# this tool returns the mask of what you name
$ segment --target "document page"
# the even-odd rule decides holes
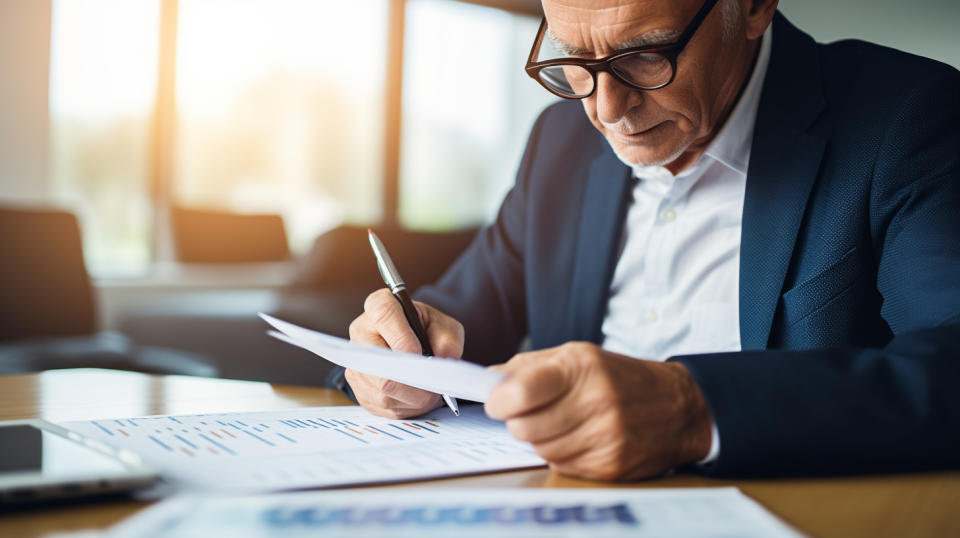
[[[735,488],[609,489],[421,489],[404,488],[326,492],[304,492],[245,497],[184,497],[170,499],[145,510],[115,526],[108,535],[113,538],[142,537],[169,538],[209,536],[298,538],[320,536],[383,537],[536,537],[587,536],[591,538],[618,537],[708,537],[773,538],[802,536]]]
[[[365,373],[385,378],[433,392],[445,394],[457,398],[481,402],[485,402],[490,392],[503,378],[503,374],[466,361],[437,359],[414,354],[399,352],[384,348],[354,344],[346,340],[303,328],[264,314],[259,315],[277,330],[268,332],[271,336],[307,350],[333,363]]]
[[[127,449],[139,455],[165,478],[177,485],[208,490],[263,491],[410,480],[541,466],[544,462],[528,444],[513,439],[502,422],[488,419],[479,405],[463,406],[459,418],[444,407],[417,419],[393,420],[377,417],[356,406],[307,408],[287,411],[166,416],[63,422],[64,427],[114,447]]]

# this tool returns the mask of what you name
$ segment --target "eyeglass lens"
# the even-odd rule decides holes
[[[538,75],[541,81],[554,90],[566,96],[575,97],[584,97],[592,93],[594,83],[592,74],[586,69],[582,67],[574,65],[559,65],[555,66],[546,67],[540,70]]]
[[[660,87],[669,82],[672,76],[673,64],[662,54],[637,52],[639,53],[629,54],[610,62],[610,69],[619,79],[637,88],[648,89]],[[572,97],[586,97],[594,91],[594,76],[587,68],[572,64],[544,67],[538,72],[540,81],[562,95]]]

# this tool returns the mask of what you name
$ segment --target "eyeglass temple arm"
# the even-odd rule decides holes
[[[536,55],[539,51],[546,31],[547,21],[545,17],[543,17],[538,30],[537,37],[534,42],[527,59],[527,65],[529,65],[536,62]]]
[[[697,31],[709,13],[718,2],[718,0],[707,0],[701,7],[684,31],[678,38],[675,43],[675,46],[679,49],[683,49],[692,37]]]

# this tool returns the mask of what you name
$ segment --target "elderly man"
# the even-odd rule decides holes
[[[543,0],[545,17],[527,65],[527,72],[564,101],[548,108],[535,124],[515,183],[495,220],[436,285],[420,290],[418,308],[435,354],[499,366],[509,377],[493,391],[485,408],[560,472],[589,478],[628,479],[652,476],[688,463],[705,472],[726,475],[839,473],[952,466],[960,462],[960,121],[960,73],[944,64],[854,40],[820,46],[777,13],[774,0]],[[394,298],[385,289],[371,294],[349,332],[355,341],[419,353],[420,347]],[[441,404],[438,395],[347,370],[345,377],[359,402],[374,413],[396,418],[421,414]],[[511,357],[528,335],[533,351]]]

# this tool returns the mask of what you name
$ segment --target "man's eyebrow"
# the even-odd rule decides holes
[[[616,50],[621,50],[638,47],[654,45],[666,44],[676,40],[680,33],[676,31],[668,30],[655,30],[618,44]],[[548,27],[547,32],[547,37],[557,50],[566,56],[581,56],[590,55],[592,51],[579,48],[564,42],[557,38]]]
[[[669,30],[655,30],[644,34],[635,38],[619,44],[616,50],[620,50],[644,46],[667,44],[673,42],[680,36],[680,32]]]

